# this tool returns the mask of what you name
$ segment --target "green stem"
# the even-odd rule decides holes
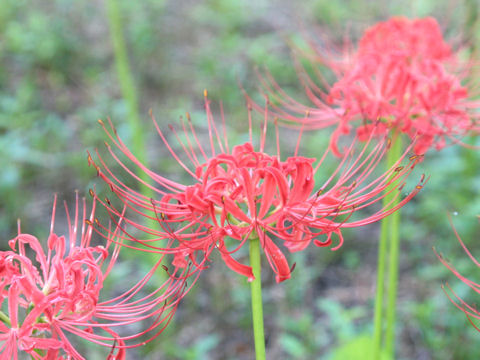
[[[374,314],[374,325],[373,346],[372,359],[376,360],[380,359],[381,342],[382,332],[383,306],[384,285],[385,273],[385,263],[387,251],[387,238],[389,223],[389,217],[382,219],[381,225],[381,229],[379,243],[378,254],[377,277],[377,283]],[[384,204],[386,201],[384,197]]]
[[[400,238],[399,233],[400,215],[400,211],[396,210],[390,217],[390,232],[389,230],[390,238],[389,258],[388,277],[388,288],[387,299],[386,318],[385,349],[389,359],[393,359],[395,351],[395,331],[396,309],[396,303],[398,284],[399,256],[399,246]]]
[[[120,6],[121,1],[117,0],[106,0],[106,7],[111,40],[113,45],[116,71],[122,94],[128,108],[128,122],[132,138],[131,140],[132,152],[140,162],[147,166],[145,138],[139,114],[139,106],[136,87],[130,66],[122,27],[123,21]],[[151,188],[141,183],[140,182],[139,187],[143,195],[149,198],[154,198],[155,194]],[[151,180],[146,172],[140,171],[138,175],[143,182],[147,184],[151,183]],[[146,225],[153,229],[157,228],[159,223],[154,219],[149,219]],[[160,271],[157,276],[159,286],[167,276],[165,273]],[[158,260],[158,255],[153,252],[149,257],[151,263],[156,263]]]
[[[253,274],[255,278],[251,283],[251,292],[252,312],[256,360],[266,360],[265,345],[263,315],[262,295],[261,278],[260,244],[258,237],[252,238],[249,239],[250,247],[250,265],[252,268]]]
[[[11,326],[11,322],[9,318],[6,314],[1,311],[0,312],[0,321],[9,326]]]
[[[130,129],[132,136],[132,150],[136,157],[142,162],[146,160],[144,143],[145,143],[140,120],[137,93],[132,73],[130,68],[125,41],[123,33],[121,12],[119,6],[119,0],[107,0],[106,5],[110,34],[114,50],[115,64],[122,95],[126,102],[128,107],[128,120]]]
[[[374,317],[374,330],[372,352],[372,360],[379,360],[381,352],[383,324],[384,317],[383,313],[385,285],[384,287],[385,280],[387,249],[389,241],[391,241],[390,247],[389,264],[389,280],[388,297],[396,296],[396,285],[391,284],[392,272],[397,272],[398,262],[398,232],[399,210],[381,220],[381,228],[378,252],[377,285],[375,302]],[[390,169],[401,156],[402,149],[401,138],[395,134],[392,140],[392,146],[387,155],[387,169]],[[393,199],[396,193],[392,192],[384,197],[383,202],[383,207],[386,207]],[[392,317],[392,309],[390,309],[391,304],[389,300],[387,311],[388,316]],[[392,253],[393,242],[396,237],[396,250]],[[394,321],[394,308],[392,321]],[[394,325],[391,322],[390,328]],[[395,205],[391,203],[390,207]],[[395,306],[395,300],[392,305]],[[390,294],[393,290],[394,294]],[[395,253],[397,254],[395,259]]]

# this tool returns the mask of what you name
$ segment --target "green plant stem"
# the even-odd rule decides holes
[[[140,120],[137,93],[128,58],[126,46],[123,34],[122,21],[121,13],[119,7],[119,0],[107,0],[106,3],[108,20],[111,39],[113,44],[116,70],[122,93],[122,95],[126,102],[128,107],[128,121],[132,137],[132,149],[136,157],[142,162],[146,161],[145,141]]]
[[[117,75],[123,97],[126,102],[128,109],[128,123],[130,127],[132,152],[140,162],[147,166],[145,138],[144,133],[139,114],[139,106],[136,87],[129,62],[126,45],[123,33],[121,10],[119,6],[120,0],[106,0],[106,6],[110,35],[114,51],[115,63]],[[151,183],[151,180],[146,172],[140,171],[138,175],[145,184],[139,183],[139,188],[144,196],[154,199],[155,193],[149,186],[145,185]],[[167,274],[161,271],[156,276],[159,286],[167,278]],[[146,225],[152,229],[159,227],[154,215],[153,219],[149,219]],[[149,263],[157,263],[159,255],[155,253],[149,253]]]
[[[387,252],[387,238],[389,222],[389,217],[382,219],[378,251],[377,280],[374,314],[374,328],[373,343],[372,360],[376,360],[380,359],[380,355],[382,335],[383,305],[385,270],[385,264]],[[384,198],[384,203],[386,202],[386,198]]]
[[[9,326],[11,326],[11,322],[9,317],[4,313],[1,310],[0,312],[0,321]]]
[[[255,278],[251,283],[251,294],[252,312],[256,360],[266,360],[265,345],[263,315],[262,293],[261,280],[260,243],[258,237],[253,237],[249,239],[250,257],[250,265],[252,268],[253,274]]]
[[[400,238],[399,233],[400,215],[400,211],[396,210],[390,217],[389,227],[390,241],[389,253],[388,282],[386,317],[385,348],[388,359],[393,359],[395,351],[395,332],[396,310],[396,303],[398,284],[399,256],[399,246]],[[394,205],[398,202],[398,197],[397,200]]]
[[[388,314],[387,319],[390,318],[394,322],[395,310],[390,308],[392,305],[389,298],[393,297],[393,306],[395,306],[396,288],[396,284],[391,283],[393,274],[395,279],[397,278],[398,268],[398,245],[399,239],[398,234],[399,210],[382,220],[381,225],[378,253],[377,278],[377,285],[375,301],[374,318],[374,330],[372,350],[372,359],[376,360],[380,359],[382,343],[382,336],[384,316],[383,314],[385,286],[384,287],[385,279],[387,250],[388,244],[390,249],[389,260],[389,269],[388,306],[385,312]],[[396,133],[393,137],[392,146],[387,155],[387,169],[390,169],[401,156],[402,149],[401,138]],[[383,206],[385,207],[392,201],[395,196],[394,191],[383,198]],[[392,329],[394,323],[390,323],[387,328]],[[389,206],[394,206],[394,203]]]

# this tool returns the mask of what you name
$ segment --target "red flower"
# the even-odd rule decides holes
[[[445,139],[463,135],[471,130],[478,131],[478,113],[474,110],[479,106],[478,102],[470,100],[471,95],[466,87],[461,82],[470,66],[461,63],[443,38],[438,24],[434,18],[415,19],[411,20],[404,17],[394,17],[387,21],[379,23],[365,31],[355,52],[345,54],[343,59],[339,61],[322,55],[319,49],[316,60],[334,70],[338,77],[337,82],[325,93],[306,75],[302,73],[303,81],[307,95],[315,105],[313,108],[299,104],[287,96],[270,77],[261,79],[270,95],[280,99],[282,106],[276,109],[275,115],[288,121],[301,122],[308,128],[322,128],[337,123],[337,128],[332,138],[332,148],[338,155],[337,140],[339,136],[349,133],[354,125],[360,139],[368,138],[373,128],[372,124],[380,121],[383,126],[376,126],[375,131],[384,134],[393,129],[416,139],[415,154],[424,154],[433,144],[438,150],[445,145]],[[295,113],[305,114],[306,110],[310,115],[306,118],[299,118]],[[362,123],[353,125],[351,122],[362,119]]]
[[[0,252],[0,306],[4,309],[8,309],[8,314],[0,313],[0,358],[17,359],[19,350],[25,352],[35,359],[84,359],[67,337],[65,333],[71,333],[97,343],[113,348],[108,359],[125,359],[125,348],[135,345],[125,345],[127,340],[134,339],[155,327],[167,323],[184,290],[184,283],[173,278],[168,280],[162,290],[166,292],[158,296],[159,290],[144,298],[137,298],[137,294],[153,273],[149,274],[130,290],[115,298],[107,301],[100,301],[99,297],[105,279],[113,267],[120,248],[118,244],[112,244],[116,237],[116,231],[112,231],[105,247],[91,245],[95,208],[94,204],[88,220],[79,224],[79,216],[86,216],[85,199],[83,203],[83,213],[79,215],[77,198],[75,215],[72,223],[67,209],[68,228],[69,232],[68,237],[58,236],[54,233],[54,225],[56,198],[54,203],[50,234],[48,238],[46,254],[36,237],[21,232],[8,243],[13,250]],[[157,323],[146,331],[128,336],[120,336],[114,332],[113,328],[139,321],[148,317],[157,317]],[[34,256],[33,260],[28,256],[31,252]]]
[[[338,243],[332,250],[339,248],[343,241],[341,228],[361,226],[381,219],[405,204],[419,191],[421,184],[397,205],[389,205],[355,221],[350,219],[352,213],[359,209],[365,208],[382,199],[386,190],[390,192],[402,187],[418,158],[412,157],[407,167],[399,167],[400,159],[393,168],[372,181],[367,181],[387,149],[386,141],[381,141],[368,153],[366,145],[357,156],[353,156],[353,143],[337,168],[321,186],[314,178],[321,174],[320,167],[328,152],[318,161],[295,154],[284,161],[280,160],[279,149],[276,155],[265,154],[266,122],[264,124],[259,146],[256,150],[252,140],[251,119],[249,109],[250,142],[230,148],[223,127],[223,142],[219,130],[215,125],[208,101],[205,97],[210,143],[210,155],[202,146],[189,118],[188,125],[182,123],[183,131],[182,138],[171,128],[184,151],[184,157],[174,151],[156,122],[158,133],[172,155],[190,176],[192,180],[188,185],[173,181],[146,168],[129,150],[118,136],[111,123],[112,133],[100,122],[113,144],[133,163],[150,176],[155,185],[150,187],[159,197],[151,199],[130,188],[113,173],[98,154],[100,165],[95,164],[89,155],[89,162],[95,166],[99,175],[126,206],[142,217],[158,220],[158,228],[148,228],[133,220],[125,219],[126,223],[152,235],[155,239],[139,240],[132,236],[132,247],[146,251],[175,254],[174,265],[182,267],[189,259],[202,266],[213,250],[217,249],[228,267],[253,281],[252,269],[231,256],[241,249],[252,236],[258,236],[265,254],[278,282],[290,278],[291,269],[281,249],[282,245],[291,251],[303,250],[313,241],[316,246],[331,246],[333,233],[338,237]],[[137,180],[142,181],[115,153],[111,147],[107,145],[111,154],[122,167]],[[113,215],[120,215],[108,201],[103,203]],[[191,167],[180,159],[188,158]]]

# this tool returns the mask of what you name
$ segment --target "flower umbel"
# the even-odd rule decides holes
[[[86,217],[86,205],[83,199],[83,213],[79,212],[78,193],[75,214],[71,220],[67,207],[68,236],[58,236],[54,231],[56,196],[54,202],[50,233],[47,243],[47,252],[45,252],[39,240],[33,235],[22,233],[19,224],[18,235],[8,243],[13,250],[0,252],[0,312],[0,353],[2,358],[17,359],[19,351],[27,353],[35,359],[56,359],[65,357],[71,359],[84,359],[66,335],[71,334],[112,348],[108,359],[125,359],[125,348],[133,346],[125,343],[130,340],[135,339],[159,326],[165,327],[173,313],[184,290],[184,280],[169,279],[162,288],[143,298],[137,295],[153,273],[154,269],[128,291],[119,296],[106,301],[101,301],[100,296],[104,282],[111,270],[118,256],[121,247],[116,241],[116,230],[112,230],[105,246],[92,246],[91,241],[92,237],[95,209],[95,203],[87,220]],[[150,328],[137,334],[121,336],[115,332],[118,328],[147,318],[152,317],[156,320]],[[79,223],[80,216],[86,220]]]
[[[124,222],[154,237],[140,240],[125,231],[126,239],[133,241],[131,246],[145,251],[174,254],[174,266],[184,266],[189,258],[201,267],[214,249],[218,249],[227,266],[250,279],[254,279],[251,267],[231,256],[244,247],[252,236],[258,239],[278,282],[288,279],[292,270],[286,259],[281,247],[294,251],[304,250],[311,242],[320,247],[332,246],[334,234],[339,240],[332,250],[338,249],[343,241],[341,228],[361,226],[383,218],[408,202],[422,187],[423,177],[415,189],[396,205],[389,204],[360,219],[352,220],[351,216],[357,210],[369,207],[397,188],[402,188],[419,157],[413,155],[406,166],[400,166],[401,159],[389,170],[373,180],[369,179],[388,148],[389,142],[384,138],[369,150],[368,142],[358,154],[353,153],[354,144],[348,149],[336,170],[320,185],[314,178],[321,173],[321,166],[329,151],[318,161],[298,155],[298,144],[295,154],[282,162],[277,138],[277,155],[265,154],[267,122],[265,118],[257,151],[252,139],[251,108],[248,109],[250,142],[229,148],[223,117],[223,132],[215,126],[209,101],[205,95],[210,154],[202,145],[187,114],[188,124],[182,123],[183,135],[170,128],[191,164],[187,165],[169,143],[165,134],[154,120],[158,132],[168,150],[192,179],[190,185],[176,182],[146,168],[128,149],[118,136],[110,121],[110,130],[100,121],[114,146],[142,171],[146,172],[157,185],[154,189],[159,198],[151,199],[128,187],[107,166],[98,153],[99,165],[89,156],[89,161],[97,170],[98,174],[125,205],[140,216],[158,220],[158,228],[152,229],[126,218]],[[115,153],[113,148],[107,145],[109,152],[122,167],[137,180],[142,181]],[[114,216],[119,214],[110,201],[102,202]]]
[[[338,155],[337,142],[339,136],[347,134],[354,128],[360,139],[367,139],[372,131],[383,135],[392,129],[406,134],[412,139],[416,137],[415,154],[423,154],[434,145],[438,149],[443,148],[446,139],[463,136],[471,130],[478,131],[478,101],[472,101],[469,88],[461,83],[472,65],[461,62],[443,38],[439,25],[434,18],[410,19],[403,17],[393,17],[387,21],[379,23],[366,30],[355,51],[344,53],[342,61],[327,55],[318,48],[314,62],[325,65],[336,73],[338,80],[324,92],[301,68],[301,77],[307,95],[315,106],[311,107],[302,105],[286,95],[270,76],[263,77],[262,81],[269,95],[279,100],[282,105],[275,110],[275,115],[290,122],[301,122],[308,128],[323,128],[337,123],[337,128],[332,136],[332,148]],[[311,115],[307,119],[296,116],[309,111]]]

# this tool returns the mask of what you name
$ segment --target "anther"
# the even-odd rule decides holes
[[[409,157],[410,162],[411,161],[423,158],[424,155],[418,155],[416,154]]]

